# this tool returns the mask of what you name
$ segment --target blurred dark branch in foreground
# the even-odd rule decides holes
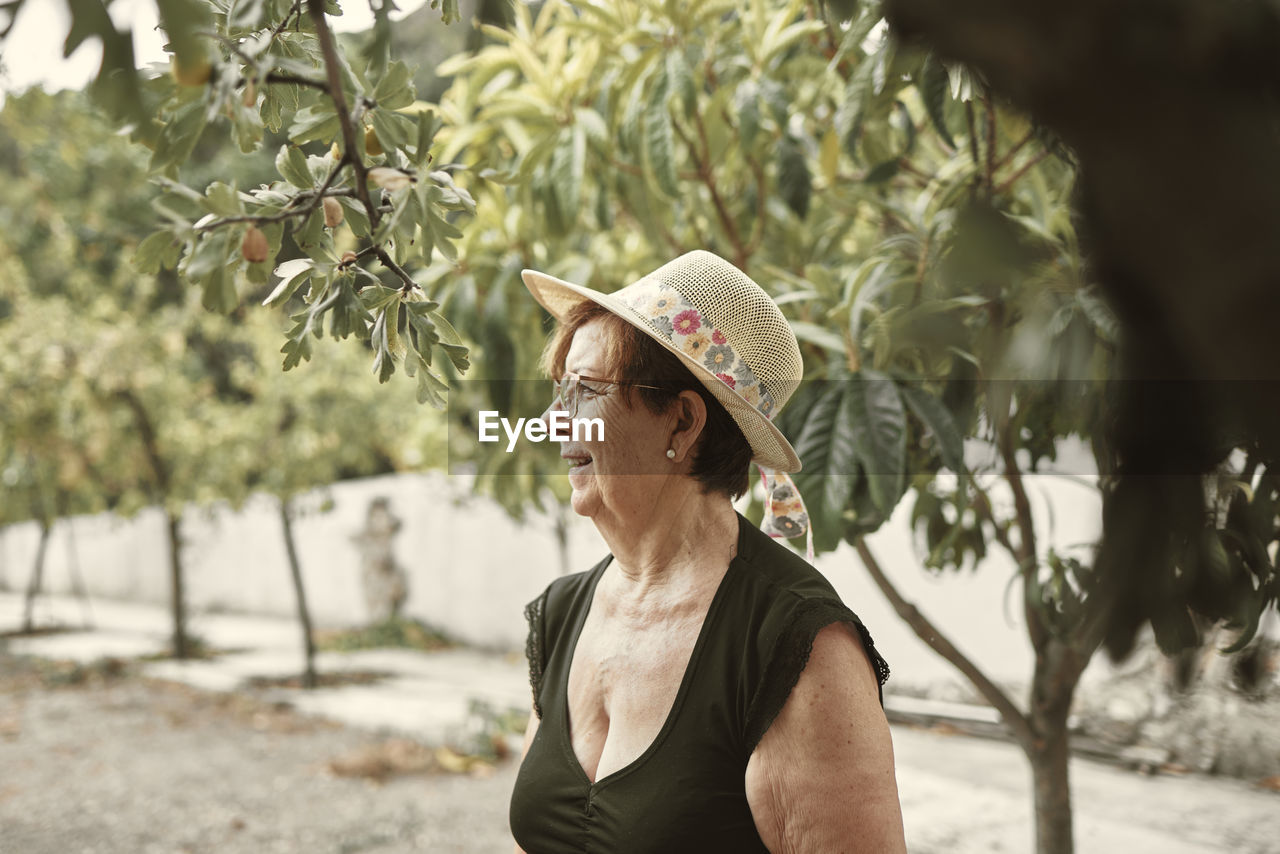
[[[1280,459],[1280,401],[1246,393],[1251,384],[1225,380],[1280,378],[1273,342],[1280,322],[1280,108],[1280,7],[1266,2],[1203,3],[1192,0],[1086,0],[1068,4],[1039,0],[885,0],[886,14],[899,35],[973,67],[998,94],[1029,110],[1075,150],[1082,172],[1080,207],[1088,226],[1090,262],[1124,326],[1124,371],[1129,378],[1200,379],[1203,395],[1188,397],[1123,398],[1112,434],[1121,472],[1104,523],[1104,541],[1097,563],[1113,606],[1106,646],[1115,657],[1128,653],[1137,630],[1150,619],[1164,638],[1196,636],[1185,606],[1223,619],[1237,616],[1241,595],[1273,604],[1280,593],[1274,574],[1255,591],[1236,580],[1210,578],[1210,567],[1186,559],[1206,521],[1201,483],[1194,476],[1125,477],[1126,469],[1209,472],[1235,446],[1256,453],[1272,473]]]

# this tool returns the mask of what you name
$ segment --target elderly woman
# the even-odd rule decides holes
[[[526,610],[530,623],[528,650],[534,699],[509,815],[518,850],[529,852],[905,852],[890,736],[879,692],[888,669],[861,623],[812,565],[739,517],[730,501],[747,491],[752,461],[770,476],[776,529],[806,522],[784,473],[799,470],[800,461],[772,420],[799,382],[802,368],[795,337],[778,308],[762,289],[731,264],[706,251],[680,257],[619,291],[607,295],[530,270],[523,277],[533,296],[561,322],[544,360],[558,387],[554,403],[574,417],[602,419],[605,435],[563,442],[575,513],[591,518],[612,552],[590,571],[555,580]]]

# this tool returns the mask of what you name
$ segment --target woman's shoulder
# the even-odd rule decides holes
[[[753,748],[781,709],[807,663],[817,634],[831,623],[845,623],[855,630],[872,664],[878,684],[882,686],[890,670],[877,650],[867,628],[842,599],[827,578],[797,553],[757,529],[744,530],[741,544],[736,629],[753,640],[743,661],[748,680],[754,686],[746,723],[746,743]]]
[[[749,586],[765,601],[783,606],[805,599],[823,599],[840,601],[840,597],[827,578],[799,554],[748,523],[744,527],[739,553],[742,559],[743,573]]]

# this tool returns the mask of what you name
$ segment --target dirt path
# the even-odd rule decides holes
[[[383,739],[309,719],[241,697],[205,694],[172,684],[97,675],[80,684],[60,686],[56,670],[0,655],[0,850],[6,854],[260,854],[304,851],[319,854],[391,854],[395,852],[487,852],[511,850],[505,812],[516,767],[508,760],[483,777],[434,770],[390,777],[382,785],[362,776],[338,776],[333,767],[373,774],[385,769],[435,763],[409,743]]]
[[[312,719],[246,695],[205,694],[190,688],[92,668],[86,671],[0,654],[0,854],[396,854],[412,852],[510,852],[506,807],[516,769],[510,760],[478,775],[442,772],[432,751],[409,741],[384,738]],[[1280,794],[1244,782],[1196,775],[1147,777],[1089,761],[1072,760],[1077,846],[1079,854],[1279,854]],[[894,726],[899,788],[911,854],[1020,854],[1031,850],[1029,775],[1025,761],[1013,745]],[[390,770],[419,769],[399,776]]]

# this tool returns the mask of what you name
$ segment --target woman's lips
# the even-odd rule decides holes
[[[592,462],[592,458],[589,454],[581,453],[565,453],[560,456],[568,462],[572,470],[588,465]]]
[[[584,484],[585,475],[589,473],[592,459],[588,454],[563,454],[562,456],[570,466],[568,473],[570,485],[580,489]]]

